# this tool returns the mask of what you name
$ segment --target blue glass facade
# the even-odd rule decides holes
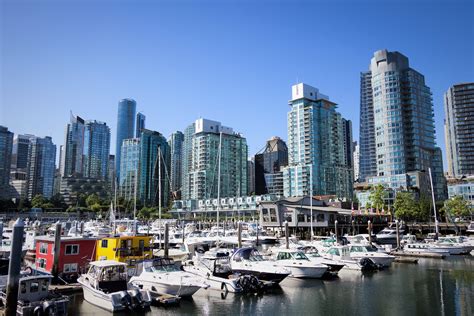
[[[169,188],[169,158],[170,150],[166,138],[158,132],[145,129],[141,130],[140,143],[140,160],[138,189],[139,197],[145,206],[153,206],[158,205],[159,199],[159,190],[158,183],[161,182],[161,195],[162,207],[167,206],[168,204]],[[159,176],[159,168],[161,168],[161,179]]]
[[[104,180],[108,178],[109,169],[108,167],[109,163],[110,141],[110,129],[105,123],[93,120],[94,121],[86,121],[85,125],[84,142],[84,166],[83,175],[86,177],[100,179]]]
[[[123,140],[133,138],[135,131],[135,124],[136,102],[132,99],[122,99],[118,104],[117,126],[116,149],[116,175],[121,183],[120,179],[121,153],[121,148]]]
[[[139,112],[136,116],[136,125],[135,123],[136,129],[135,134],[135,138],[139,138],[141,134],[142,129],[145,129],[145,125],[146,117],[144,114]]]
[[[61,165],[61,173],[62,177],[65,177],[75,175],[82,175],[83,169],[83,159],[84,137],[84,120],[78,116],[73,116],[71,113],[70,123],[66,126],[66,131],[64,149]]]
[[[28,190],[28,198],[31,200],[35,195],[40,194],[47,198],[51,198],[53,194],[54,186],[55,165],[56,155],[56,146],[52,141],[51,137],[40,138],[35,137],[30,139],[27,168]]]
[[[140,139],[134,138],[130,139],[125,139],[121,147],[121,154],[120,171],[122,176],[120,177],[118,185],[119,185],[119,195],[123,197],[127,200],[133,199],[135,195],[135,184],[138,179],[136,178],[138,174],[140,154]],[[137,183],[137,191],[138,189],[138,181]],[[137,196],[138,199],[138,193]]]
[[[8,127],[0,126],[0,199],[5,199],[9,198],[10,193],[9,185],[11,166],[11,158],[13,139],[13,132],[8,131]]]
[[[170,171],[171,191],[176,192],[181,191],[182,181],[182,165],[183,149],[184,135],[181,131],[177,131],[171,135],[168,142],[170,149]]]

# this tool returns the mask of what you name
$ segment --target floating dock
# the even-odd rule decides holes
[[[407,257],[426,258],[443,259],[447,256],[444,254],[431,253],[415,252],[414,252],[394,251],[392,251],[391,254],[398,257]]]

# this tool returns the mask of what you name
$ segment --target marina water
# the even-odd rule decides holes
[[[331,280],[303,280],[288,278],[281,283],[281,288],[264,295],[236,295],[229,293],[225,298],[221,292],[201,289],[190,299],[183,299],[178,307],[153,307],[144,315],[327,315],[466,315],[474,315],[474,256],[452,256],[444,260],[434,259],[420,259],[418,264],[395,263],[388,269],[372,273],[363,273],[341,270],[338,278]],[[83,300],[81,293],[71,299],[71,315],[103,315],[107,312]]]

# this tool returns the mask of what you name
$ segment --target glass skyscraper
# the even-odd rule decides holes
[[[430,187],[428,169],[432,170],[435,195],[438,200],[444,199],[446,195],[446,186],[443,174],[441,151],[436,147],[433,108],[431,91],[425,84],[424,76],[409,66],[408,58],[400,53],[381,50],[374,53],[370,66],[370,71],[364,74],[364,80],[361,80],[361,127],[360,150],[360,168],[361,178],[374,185],[379,183],[389,188],[410,188],[417,187],[425,194],[430,194]],[[363,128],[371,130],[363,133]],[[370,85],[366,82],[370,77]]]
[[[161,133],[145,129],[142,129],[140,138],[139,169],[138,193],[140,199],[145,206],[154,206],[158,205],[159,199],[159,181],[161,181],[161,197],[162,207],[168,206],[169,186],[169,158],[170,150],[166,139]]]
[[[135,127],[136,125],[135,137],[138,138],[140,137],[142,129],[145,129],[145,125],[146,117],[143,113],[139,112],[138,112],[136,116],[136,120]]]
[[[53,194],[54,186],[56,151],[56,146],[52,141],[51,137],[40,138],[38,137],[31,137],[29,145],[27,166],[28,196],[30,200],[39,194],[43,195],[46,198],[51,198]]]
[[[0,126],[0,199],[6,199],[10,198],[10,183],[11,159],[13,139],[13,132],[8,131],[8,127]]]
[[[198,119],[185,130],[183,153],[183,200],[196,200],[217,198],[218,187],[219,161],[219,144],[221,153],[220,164],[220,197],[238,197],[247,195],[247,146],[246,139],[228,127],[222,126],[220,122],[203,119]]]
[[[474,82],[468,83],[457,84],[449,88],[444,95],[445,119],[445,132],[446,152],[448,167],[448,173],[450,177],[458,177],[470,175],[474,175]]]
[[[61,168],[60,172],[62,177],[66,177],[76,175],[82,175],[83,171],[83,157],[85,122],[81,117],[77,116],[73,116],[71,112],[70,123],[66,126],[65,137],[65,141],[63,149],[64,152],[61,155]]]
[[[84,143],[84,161],[83,176],[89,178],[93,178],[105,180],[108,178],[109,169],[108,167],[109,163],[110,141],[110,129],[105,123],[94,120],[89,120],[85,122]]]
[[[183,150],[184,134],[179,131],[172,133],[168,141],[170,149],[170,173],[171,191],[178,193],[181,191],[182,181],[182,164]]]
[[[116,169],[116,175],[120,182],[121,156],[121,148],[124,139],[130,139],[134,137],[135,129],[135,124],[136,102],[132,99],[122,99],[118,104],[117,126],[116,149],[115,159],[116,163],[115,167]]]
[[[36,136],[28,134],[24,135],[15,135],[13,142],[12,155],[12,159],[11,163],[12,169],[17,169],[25,171],[27,167],[28,159],[28,153],[30,141],[31,137],[32,138]]]
[[[257,154],[255,156],[255,194],[260,195],[272,193],[278,195],[283,195],[283,185],[282,168],[288,165],[288,149],[286,143],[278,137],[274,137],[267,141],[266,146],[263,153]],[[278,173],[280,175],[273,175]],[[282,183],[279,183],[280,179]]]
[[[121,155],[120,170],[122,175],[119,179],[119,195],[123,197],[127,200],[131,200],[134,199],[135,193],[135,187],[137,191],[137,200],[138,198],[138,178],[137,180],[139,166],[140,152],[140,139],[136,138],[132,138],[130,139],[124,139],[121,148]]]
[[[315,88],[303,83],[292,86],[292,98],[290,102],[291,109],[288,115],[288,166],[283,169],[284,196],[325,195],[329,195],[343,198],[352,199],[353,174],[351,165],[352,157],[347,157],[351,151],[346,146],[352,146],[352,133],[350,129],[350,122],[342,118],[340,113],[336,112],[336,104],[330,101],[328,97],[322,94]]]

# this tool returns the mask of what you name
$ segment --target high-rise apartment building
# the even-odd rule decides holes
[[[94,120],[89,120],[85,122],[83,158],[83,176],[89,178],[93,178],[105,180],[108,179],[109,168],[108,166],[109,162],[110,144],[110,129],[105,123]]]
[[[9,131],[7,127],[0,126],[0,199],[6,199],[10,198],[10,182],[11,160],[13,140],[13,133]]]
[[[141,134],[142,129],[145,129],[145,125],[146,117],[143,113],[139,112],[136,115],[136,121],[135,125],[136,129],[135,134],[135,138],[139,138]]]
[[[115,159],[116,163],[116,175],[120,182],[121,160],[121,148],[124,139],[129,139],[133,138],[135,133],[136,133],[135,126],[136,101],[132,99],[122,99],[118,104],[117,126],[116,149]]]
[[[342,118],[340,113],[336,112],[336,103],[329,101],[328,97],[320,93],[319,90],[303,83],[292,86],[292,98],[289,103],[291,107],[288,117],[288,166],[283,169],[284,196],[327,195],[350,199],[352,198],[352,187],[353,179],[351,162],[352,158],[347,156],[350,151],[347,147],[352,145],[352,135],[348,131],[351,122]]]
[[[234,132],[232,128],[222,126],[220,122],[203,119],[198,119],[185,130],[183,153],[183,199],[187,200],[191,199],[195,200],[217,198],[219,190],[220,197],[232,197],[245,196],[247,193],[247,146],[246,139],[239,134]],[[220,173],[220,182],[217,178]]]
[[[78,116],[73,116],[71,113],[70,122],[66,127],[65,136],[65,140],[63,148],[63,152],[61,154],[61,168],[60,172],[62,177],[66,177],[76,175],[83,175],[83,158],[84,140],[85,122],[82,118]]]
[[[137,200],[138,198],[138,174],[139,170],[140,148],[140,138],[132,138],[130,139],[124,139],[121,148],[121,153],[120,170],[122,175],[119,179],[119,195],[123,197],[127,200],[131,200],[135,198],[135,193],[137,193]]]
[[[182,185],[182,166],[184,134],[180,131],[176,131],[170,135],[168,142],[170,150],[170,180],[171,184],[170,190],[173,194],[173,198],[179,198]]]
[[[113,196],[115,192],[116,183],[115,168],[115,155],[109,155],[108,172],[109,193]]]
[[[373,185],[380,183],[389,188],[396,189],[402,187],[406,189],[416,187],[424,194],[430,194],[430,187],[428,171],[431,168],[436,199],[440,200],[446,198],[446,184],[443,176],[441,150],[436,146],[432,98],[430,88],[426,86],[424,76],[409,66],[408,58],[400,53],[381,50],[376,52],[371,60],[370,71],[363,74],[361,81],[361,126],[360,149],[360,177]]]
[[[168,206],[169,188],[169,156],[170,152],[168,144],[165,137],[161,133],[145,129],[142,129],[140,138],[139,169],[138,193],[140,199],[145,206],[155,206],[159,204],[159,183],[161,183],[161,207]]]
[[[52,141],[52,137],[46,137],[42,138],[38,137],[32,137],[30,140],[28,153],[27,170],[28,192],[27,196],[30,200],[38,194],[42,195],[46,198],[50,198],[53,196],[55,171],[56,151],[56,146]]]
[[[445,134],[446,152],[448,168],[448,175],[451,177],[458,177],[474,175],[474,82],[469,83],[464,83],[453,85],[444,95],[445,121]]]
[[[376,157],[375,134],[374,120],[373,99],[371,75],[370,71],[366,72],[362,72],[360,76],[360,139],[359,143],[360,149],[359,172],[359,181],[366,181],[366,178],[370,176],[375,176],[377,173]]]
[[[263,152],[255,155],[255,194],[258,195],[268,194],[283,195],[283,185],[282,168],[288,165],[288,149],[286,143],[278,137],[274,137],[267,141],[266,146]]]

